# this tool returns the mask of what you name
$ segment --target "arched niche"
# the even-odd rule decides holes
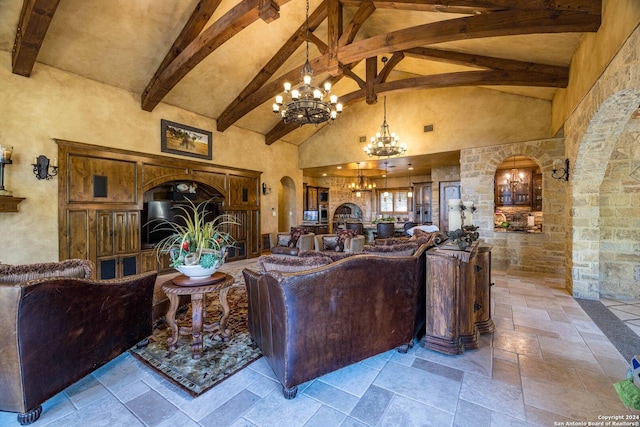
[[[282,177],[278,185],[278,229],[281,231],[287,231],[297,224],[296,188],[295,183],[291,177],[286,176]]]
[[[540,166],[533,157],[517,154],[506,158],[497,166],[494,178],[494,196],[495,214],[494,221],[495,231],[504,232],[527,232],[531,233],[542,232],[543,228],[543,217],[542,213],[543,203],[543,184],[544,176]]]

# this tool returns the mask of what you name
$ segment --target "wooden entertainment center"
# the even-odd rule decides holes
[[[260,207],[259,186],[261,172],[228,167],[184,159],[130,151],[55,139],[59,150],[59,259],[79,258],[92,260],[96,265],[96,278],[101,279],[115,278],[153,270],[163,271],[169,267],[166,259],[158,263],[151,247],[143,245],[142,231],[145,202],[165,197],[176,185],[191,185],[199,189],[193,194],[199,203],[214,194],[221,210],[235,217],[238,225],[229,230],[236,240],[236,247],[230,250],[228,261],[260,256]]]

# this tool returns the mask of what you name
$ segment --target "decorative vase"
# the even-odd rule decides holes
[[[199,280],[206,279],[212,276],[218,269],[218,265],[209,268],[205,268],[200,265],[183,265],[174,267],[178,271],[193,280]]]

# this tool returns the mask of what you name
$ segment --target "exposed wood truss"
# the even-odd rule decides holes
[[[379,95],[409,90],[470,85],[564,87],[568,84],[568,67],[533,63],[456,52],[432,48],[440,43],[503,36],[571,32],[594,32],[600,27],[602,0],[323,0],[309,17],[309,41],[318,47],[320,55],[309,60],[316,74],[329,73],[332,84],[347,77],[357,84],[358,90],[339,96],[345,106],[358,102],[375,103]],[[141,108],[150,112],[201,61],[237,34],[258,20],[269,23],[279,18],[280,10],[289,0],[241,0],[214,22],[207,25],[223,0],[199,0],[186,24],[141,94]],[[254,109],[260,107],[282,91],[283,82],[299,80],[302,64],[288,71],[280,69],[306,40],[306,22],[301,22],[298,28],[217,118],[217,130],[224,131]],[[13,73],[29,77],[60,0],[25,0],[19,20],[12,56]],[[356,36],[377,9],[403,10],[460,14],[449,19],[400,29],[384,34],[374,34],[356,41]],[[390,74],[407,58],[446,62],[468,67],[468,71],[428,75],[416,75],[398,80],[389,80]],[[265,135],[269,145],[297,127],[279,123]],[[326,21],[326,40],[313,33]],[[365,60],[364,75],[358,75],[355,66]],[[349,8],[350,22],[344,21],[344,8]],[[379,70],[379,57],[390,57]]]
[[[448,1],[396,0],[367,1],[341,0],[325,0],[314,13],[311,23],[313,30],[317,27],[322,16],[327,16],[328,40],[326,44],[314,37],[310,38],[319,48],[322,55],[310,61],[315,73],[329,72],[336,80],[342,77],[349,77],[358,84],[359,90],[339,97],[345,106],[364,100],[369,103],[376,103],[377,95],[414,89],[437,88],[470,85],[564,87],[568,84],[568,67],[539,64],[434,49],[427,46],[439,43],[468,39],[544,33],[577,32],[594,32],[600,27],[601,0],[519,0],[452,0]],[[267,83],[294,50],[289,48],[295,39],[296,47],[300,44],[300,28],[254,79],[221,114],[217,122],[217,129],[222,132],[249,112],[265,103],[281,92],[284,81],[294,81],[299,78],[302,66],[285,72]],[[467,16],[403,29],[354,42],[357,32],[377,8],[463,13]],[[471,67],[476,70],[417,77],[388,82],[389,73],[406,57],[445,62]],[[295,129],[298,125],[279,122],[266,136],[266,143],[271,144]],[[359,8],[346,26],[341,23],[342,8],[346,6]],[[362,77],[350,71],[361,60],[366,60],[366,76]],[[377,63],[379,55],[392,55],[379,73]]]

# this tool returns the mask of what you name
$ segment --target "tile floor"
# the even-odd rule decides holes
[[[510,275],[494,271],[492,293],[495,334],[482,336],[480,348],[458,356],[446,356],[415,345],[406,355],[391,351],[331,373],[303,385],[294,400],[285,400],[270,368],[263,357],[198,398],[192,398],[128,354],[124,354],[46,402],[42,416],[34,426],[292,426],[548,426],[570,425],[569,421],[596,422],[603,416],[620,415],[639,416],[622,405],[611,384],[626,377],[627,363],[576,302],[562,288],[562,279],[537,275]],[[15,414],[0,412],[0,426],[18,426]],[[628,309],[616,306],[611,308],[640,318]]]
[[[640,336],[640,300],[632,301],[622,301],[613,299],[601,298],[600,301],[632,330],[638,335]]]

